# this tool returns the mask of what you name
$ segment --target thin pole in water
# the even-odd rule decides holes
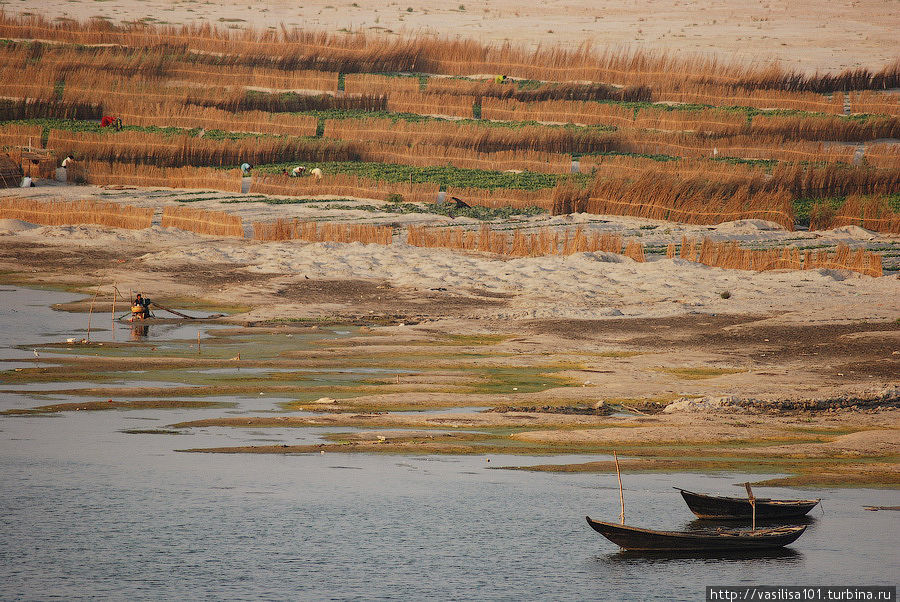
[[[752,530],[755,531],[756,529],[756,510],[755,499],[749,482],[745,482],[745,487],[747,491],[752,510]]]
[[[198,329],[197,335],[198,355],[201,355],[201,335],[199,330]]]
[[[117,289],[114,282],[113,288],[114,290],[114,297],[112,306],[111,317],[111,329],[113,340],[115,339],[115,319],[116,309],[117,293]]]
[[[92,299],[89,312],[89,316],[87,328],[87,332],[86,339],[88,343],[90,342],[91,324],[91,320],[95,301],[99,293],[100,287],[99,284]]]
[[[625,510],[623,490],[620,470],[616,451],[614,453],[614,457],[618,480],[619,487],[621,510],[620,521],[623,526],[625,523]]]

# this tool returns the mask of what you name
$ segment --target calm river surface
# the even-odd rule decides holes
[[[749,558],[644,558],[624,555],[588,527],[583,516],[616,521],[619,509],[615,475],[544,474],[493,469],[497,466],[582,461],[588,457],[415,457],[336,454],[294,456],[185,454],[173,450],[190,447],[278,441],[288,443],[317,440],[323,429],[196,429],[185,435],[127,434],[122,430],[156,428],[182,420],[275,409],[275,399],[238,400],[237,409],[143,410],[68,413],[46,416],[0,416],[0,596],[4,599],[71,598],[225,600],[264,599],[421,599],[704,600],[705,585],[894,585],[898,574],[898,512],[866,512],[862,505],[898,505],[895,491],[856,489],[815,490],[760,489],[760,495],[825,498],[804,535],[786,551]],[[624,474],[628,524],[654,528],[689,529],[693,517],[672,486],[737,495],[745,474]],[[74,299],[76,295],[2,287],[0,291],[0,360],[33,357],[32,351],[14,346],[66,340],[87,323],[84,315],[50,311],[49,304]],[[49,404],[66,398],[19,391],[0,394],[0,410]],[[179,338],[197,338],[193,331],[176,333]],[[28,365],[6,361],[0,369]]]

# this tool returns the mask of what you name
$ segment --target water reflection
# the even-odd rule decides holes
[[[149,335],[150,329],[150,325],[136,322],[132,323],[131,330],[131,340],[138,341],[145,339]]]
[[[634,565],[640,567],[677,560],[685,561],[693,560],[700,561],[714,559],[724,563],[743,563],[750,562],[765,565],[766,563],[779,564],[783,563],[796,564],[803,563],[803,553],[791,548],[777,548],[779,549],[743,551],[627,551],[623,550],[606,555],[593,557],[594,562],[600,566]]]

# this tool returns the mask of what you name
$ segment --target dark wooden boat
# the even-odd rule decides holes
[[[723,552],[761,550],[780,548],[792,543],[803,534],[807,526],[789,527],[781,527],[769,529],[715,531],[705,532],[680,532],[658,531],[593,520],[586,516],[587,523],[596,531],[625,550],[639,551],[692,552]]]
[[[680,493],[693,513],[700,518],[719,520],[751,520],[753,511],[750,499],[746,498],[715,496],[687,491],[679,488]],[[757,520],[796,518],[805,516],[813,507],[819,503],[820,499],[794,500],[778,500],[756,497],[755,500]]]

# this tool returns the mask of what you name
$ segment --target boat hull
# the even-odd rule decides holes
[[[625,550],[634,551],[699,552],[746,551],[781,548],[793,542],[802,535],[806,527],[784,527],[753,531],[734,531],[710,533],[675,532],[649,530],[593,520],[586,516],[588,524],[596,531]]]
[[[725,520],[752,520],[753,508],[748,498],[713,496],[680,490],[681,494],[688,506],[695,515],[702,519]],[[820,500],[816,499],[806,500],[773,500],[762,498],[755,499],[757,520],[797,518],[805,516]]]

